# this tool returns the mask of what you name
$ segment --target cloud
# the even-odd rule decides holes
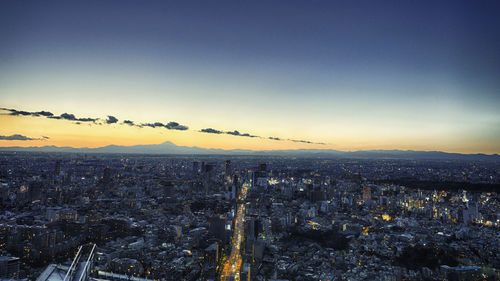
[[[18,116],[26,116],[41,117],[45,117],[53,119],[61,119],[73,121],[88,122],[94,122],[98,120],[98,118],[77,118],[74,114],[64,113],[59,116],[55,116],[52,112],[46,111],[31,112],[20,110],[4,108],[0,108],[0,110],[8,111],[11,112],[7,115]]]
[[[20,110],[5,108],[0,108],[0,110],[7,111],[9,112],[8,115],[17,116],[27,116],[40,117],[44,117],[52,119],[63,120],[76,121],[78,122],[75,123],[80,124],[79,122],[95,122],[100,119],[98,118],[78,118],[73,114],[68,113],[64,113],[58,116],[54,115],[52,112],[46,111],[31,112]]]
[[[49,117],[54,115],[53,113],[45,111],[42,111],[34,113],[40,116],[42,116]]]
[[[31,112],[19,110],[14,109],[0,108],[2,110],[11,112],[9,114],[9,115],[18,116],[22,115],[23,116],[33,116],[37,117],[42,116],[46,117],[53,116],[53,113],[47,111]]]
[[[54,118],[61,119],[69,120],[74,121],[78,120],[77,119],[74,114],[73,114],[64,113],[59,116],[54,116]]]
[[[206,129],[201,129],[200,132],[214,134],[221,134],[224,132],[211,128],[204,128]]]
[[[29,140],[33,140],[33,138],[30,138],[23,135],[17,134],[13,134],[15,135],[7,136],[0,136],[0,140],[22,140],[24,141]]]
[[[314,144],[326,145],[326,143],[319,142],[315,142],[304,140],[288,139],[290,141],[298,143]]]
[[[95,122],[100,119],[98,118],[78,118],[73,114],[68,113],[64,113],[59,116],[48,116],[47,118],[62,120],[76,121],[79,122]]]
[[[118,119],[116,117],[109,115],[108,114],[108,119],[106,121],[107,124],[113,124],[118,122]]]
[[[141,126],[154,128],[159,127],[164,127],[164,124],[160,122],[156,122],[154,123],[145,123],[141,124]]]
[[[323,145],[326,143],[314,142],[306,140],[287,139],[283,139],[278,137],[258,137],[260,136],[253,135],[246,133],[241,133],[237,130],[223,132],[225,131],[218,130],[211,128],[206,128],[199,131],[204,133],[219,134],[226,134],[236,136],[246,137],[255,138],[263,138],[276,141],[290,141],[298,143],[315,144],[319,144]]]
[[[98,120],[98,118],[76,118],[73,114],[69,114],[65,113],[60,115],[63,119],[67,119],[64,116],[64,115],[72,117],[71,118],[71,119],[68,118],[68,120],[74,120],[81,122],[94,122]]]
[[[183,125],[178,124],[180,123],[174,122],[170,122],[164,126],[168,129],[175,130],[188,130],[188,127]]]
[[[64,113],[58,116],[54,115],[52,112],[44,111],[32,112],[14,109],[4,108],[0,108],[0,110],[8,111],[8,115],[17,116],[24,116],[43,117],[52,119],[74,121],[74,124],[80,125],[84,122],[87,122],[89,126],[94,125],[100,126],[108,124],[113,124],[118,123],[119,119],[111,115],[107,115],[107,119],[91,118],[90,117],[84,118],[79,118],[70,113]],[[205,128],[198,131],[203,133],[218,134],[225,134],[235,136],[254,138],[260,138],[278,141],[290,141],[298,143],[326,145],[325,143],[308,141],[309,140],[284,139],[277,137],[265,137],[253,135],[246,133],[241,133],[237,130],[231,131],[224,131],[211,128]],[[182,125],[177,122],[172,121],[165,124],[161,122],[147,123],[137,123],[131,120],[124,120],[121,124],[140,128],[144,127],[157,128],[164,128],[170,130],[175,130],[186,131],[190,129],[187,125]],[[12,136],[2,136],[4,140]],[[16,137],[21,138],[24,136],[18,135],[13,135]],[[36,140],[34,139],[28,138],[23,140]],[[49,139],[48,138],[41,138],[43,139]]]
[[[253,138],[258,137],[258,136],[247,134],[249,133],[243,133],[243,134],[236,130],[232,131],[228,131],[224,133],[235,136],[249,137]]]
[[[32,113],[25,111],[19,111],[15,110],[17,111],[12,111],[10,115],[23,115],[25,116],[32,115]]]
[[[152,123],[143,123],[138,126],[143,127],[148,127],[155,128],[155,125]]]
[[[94,122],[98,120],[98,118],[78,118],[77,120],[81,122]]]
[[[137,125],[135,126],[142,127],[148,127],[155,128],[159,127],[164,128],[171,130],[180,130],[182,131],[190,129],[187,126],[179,124],[180,123],[174,122],[173,121],[166,124],[160,123],[162,122],[148,123],[143,123],[139,125]]]
[[[20,116],[18,115],[29,116],[34,114],[31,112],[23,111],[12,109],[4,108],[0,108],[2,110],[11,112],[7,115]]]
[[[290,141],[300,143],[312,143],[312,142],[304,140],[299,140],[289,139]]]
[[[45,140],[50,138],[46,136],[42,136],[41,138],[33,138],[18,134],[13,134],[15,135],[6,136],[0,135],[0,140],[15,140],[22,141],[39,140]]]

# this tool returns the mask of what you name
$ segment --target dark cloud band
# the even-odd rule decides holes
[[[52,112],[45,111],[33,112],[19,110],[6,108],[0,108],[0,110],[7,111],[9,112],[8,115],[17,116],[26,116],[41,117],[45,117],[53,119],[60,119],[72,121],[83,122],[95,122],[99,119],[97,118],[77,118],[74,114],[64,113],[59,116],[55,116]]]
[[[319,142],[315,142],[304,140],[299,140],[291,139],[287,139],[290,141],[298,143],[314,144],[326,145],[324,144],[326,143]]]
[[[201,129],[199,132],[214,134],[226,134],[235,136],[248,137],[253,138],[260,137],[246,133],[241,133],[238,131],[237,130],[224,132],[225,131],[218,130],[211,128],[204,128],[206,129]]]
[[[235,130],[233,131],[229,131],[224,133],[235,136],[249,137],[253,138],[258,137],[258,136],[247,134],[249,133],[240,133],[239,131]]]
[[[180,123],[174,122],[173,121],[166,124],[160,123],[162,122],[148,123],[143,123],[139,125],[135,125],[135,126],[140,127],[162,128],[165,128],[171,130],[180,130],[182,131],[190,129],[187,126],[179,124]],[[126,120],[130,122],[123,122],[129,125],[134,126],[135,123],[129,120]]]
[[[113,124],[118,122],[118,119],[116,117],[112,116],[109,115],[107,120],[106,121],[107,124]]]
[[[74,121],[75,124],[81,124],[86,122],[90,125],[101,125],[118,123],[119,119],[111,115],[107,115],[107,119],[91,118],[90,117],[84,118],[79,118],[70,113],[64,113],[58,116],[53,114],[52,112],[44,111],[32,112],[6,108],[0,108],[0,110],[7,111],[7,115],[18,116],[22,116],[43,117],[52,119]],[[298,143],[326,145],[324,144],[326,143],[314,142],[306,140],[286,139],[282,139],[278,137],[266,137],[258,136],[247,133],[242,133],[237,130],[231,131],[224,131],[211,128],[205,128],[200,130],[198,132],[213,134],[224,134],[242,137],[267,139],[277,141],[289,141]],[[147,127],[152,128],[162,128],[170,130],[175,130],[184,131],[189,130],[189,126],[182,125],[177,122],[171,121],[165,124],[161,122],[147,123],[139,123],[129,120],[125,120],[120,124],[141,128]],[[11,137],[20,138],[16,140],[37,140],[20,135],[14,135],[12,136],[4,136],[0,139],[6,140]]]
[[[201,129],[200,132],[214,134],[221,134],[224,132],[211,128],[204,128],[206,129]]]
[[[42,136],[41,138],[33,138],[18,134],[12,134],[14,135],[6,136],[0,135],[0,140],[14,140],[23,141],[40,140],[45,140],[50,138],[46,136]]]

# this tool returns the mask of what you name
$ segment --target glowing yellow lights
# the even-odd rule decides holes
[[[390,215],[386,214],[383,214],[382,217],[382,219],[386,221],[390,221],[392,219]]]
[[[311,221],[308,221],[307,224],[312,226],[312,229],[317,230],[319,229],[319,226],[321,226],[319,223]]]
[[[224,264],[220,279],[225,280],[229,277],[233,277],[233,280],[240,280],[240,273],[242,265],[241,246],[243,242],[244,238],[244,217],[246,205],[244,204],[239,204],[237,209],[234,230],[232,240],[232,249],[230,255],[224,260]],[[247,191],[247,187],[248,186],[244,185],[241,191],[241,196],[244,201]]]
[[[369,226],[364,226],[362,231],[361,234],[362,235],[368,235],[369,231]]]
[[[269,179],[268,181],[269,185],[276,185],[280,182],[276,179]]]

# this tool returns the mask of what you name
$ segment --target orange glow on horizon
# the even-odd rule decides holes
[[[49,137],[49,139],[24,141],[14,140],[0,140],[0,146],[5,147],[17,146],[23,147],[52,145],[62,147],[68,146],[78,148],[84,147],[95,148],[110,145],[132,146],[133,145],[158,144],[169,141],[179,146],[194,146],[204,148],[229,149],[264,150],[317,149],[332,149],[344,151],[383,149],[418,150],[428,151],[437,150],[448,152],[471,153],[499,153],[494,145],[478,142],[473,146],[466,146],[456,141],[438,140],[438,144],[430,145],[430,141],[418,139],[409,139],[403,136],[392,136],[391,140],[386,137],[367,132],[365,138],[355,134],[340,134],[336,136],[327,135],[329,139],[315,139],[302,135],[302,132],[292,132],[287,136],[276,136],[285,139],[303,139],[327,143],[326,145],[316,144],[299,143],[286,140],[278,141],[262,138],[253,138],[220,134],[211,134],[198,132],[199,128],[191,128],[187,131],[170,130],[162,128],[143,128],[133,127],[123,124],[103,124],[83,123],[79,125],[72,121],[64,120],[57,120],[38,117],[12,116],[4,114],[0,116],[0,135],[7,136],[18,134],[33,138]],[[260,132],[251,132],[257,135],[265,135]]]

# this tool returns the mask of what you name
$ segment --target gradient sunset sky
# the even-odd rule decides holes
[[[161,143],[167,140],[179,145],[232,149],[260,149],[327,148],[343,150],[386,149],[436,150],[467,153],[500,153],[500,1],[275,1],[80,1],[0,1],[0,108],[0,146],[36,146],[49,145],[83,147],[96,147],[110,144],[125,145]],[[36,114],[42,110],[54,115]],[[159,121],[163,126],[148,126]],[[180,126],[165,126],[174,121]],[[89,121],[81,118],[94,118],[99,120]],[[124,124],[129,119],[134,125]]]

